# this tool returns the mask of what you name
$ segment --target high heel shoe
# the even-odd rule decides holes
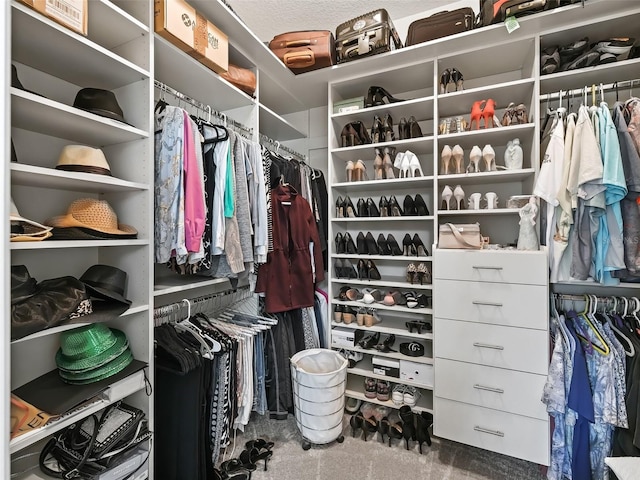
[[[383,151],[384,154],[383,159],[383,167],[384,175],[386,179],[395,179],[395,174],[393,168],[393,163],[391,159],[392,156],[395,155],[395,147],[385,147]]]
[[[403,216],[403,213],[395,196],[391,196],[389,200],[389,210],[390,216]]]
[[[398,256],[403,255],[403,253],[398,244],[396,240],[393,236],[392,234],[388,234],[387,239],[387,244],[390,251],[390,254],[394,256]]]
[[[357,203],[357,216],[360,217],[368,217],[368,214],[367,205],[364,199],[360,197]]]
[[[378,143],[381,141],[383,130],[383,126],[381,118],[377,115],[375,115],[374,118],[371,130],[371,135],[372,143]]]
[[[380,331],[362,338],[358,343],[358,347],[364,349],[371,349],[379,342],[380,336]]]
[[[403,437],[403,432],[401,423],[390,423],[388,431],[389,438],[388,442],[388,446],[391,447],[391,440],[394,439],[402,439]]]
[[[420,138],[424,135],[423,134],[420,127],[418,122],[417,121],[414,116],[411,116],[408,121],[408,128],[409,130],[410,138]]]
[[[366,201],[366,205],[368,216],[369,217],[380,217],[380,212],[374,201],[369,197]]]
[[[390,142],[395,140],[395,136],[393,128],[393,120],[390,114],[385,114],[382,124],[383,132],[381,136],[385,142]]]
[[[367,251],[366,253],[369,255],[378,255],[379,253],[378,247],[376,242],[371,232],[367,232],[365,239]]]
[[[342,262],[343,264],[343,277],[346,278],[350,279],[354,279],[358,278],[357,273],[354,266],[353,265],[350,260],[345,259],[344,258]]]
[[[381,280],[381,276],[380,273],[375,264],[372,260],[368,260],[367,263],[367,267],[368,279],[371,280]],[[376,246],[376,251],[377,249],[377,244]],[[374,244],[375,246],[375,241]]]
[[[244,467],[250,470],[255,470],[257,466],[257,462],[264,459],[264,471],[267,471],[267,467],[268,461],[273,455],[273,450],[265,450],[261,451],[257,448],[253,448],[249,450],[243,450],[239,457],[240,462],[242,462]]]
[[[377,350],[383,353],[395,352],[397,351],[390,348],[394,345],[396,338],[394,334],[390,334],[382,343],[377,344],[375,347]],[[390,392],[387,388],[387,398],[384,400],[378,397],[379,400],[385,401],[389,401]]]
[[[345,252],[342,253],[352,254],[356,254],[357,252],[356,244],[354,242],[350,234],[348,232],[343,235],[345,246]]]
[[[480,119],[483,114],[483,106],[486,102],[486,100],[480,100],[482,101],[477,101],[473,103],[470,116],[470,125],[469,127],[471,131],[473,128],[474,120],[476,123],[476,130],[480,129]]]
[[[474,145],[470,153],[469,158],[470,162],[466,172],[471,173],[477,173],[481,171],[479,166],[480,160],[482,156],[482,150],[476,145]]]
[[[421,216],[428,216],[430,213],[428,208],[424,199],[420,194],[416,194],[414,202],[416,215]]]
[[[442,150],[441,155],[441,169],[440,173],[447,176],[450,172],[451,163],[452,151],[451,147],[449,145],[445,145]]]
[[[350,198],[351,197],[346,196],[343,202],[343,211],[344,217],[349,218],[355,218],[359,215],[356,214],[356,209],[353,204]]]
[[[486,167],[486,171],[497,171],[495,160],[495,152],[491,145],[486,144],[482,151],[482,155],[485,162]]]
[[[464,151],[460,145],[456,144],[453,148],[452,151],[453,163],[455,167],[455,173],[460,174],[464,173]]]
[[[353,180],[354,162],[352,161],[347,161],[345,169],[347,182],[352,182]]]
[[[391,251],[390,249],[387,241],[382,233],[380,233],[377,239],[377,244],[378,250],[380,255],[391,255]]]
[[[403,153],[400,161],[399,170],[400,170],[399,174],[399,178],[409,178],[410,176],[410,168],[409,157],[406,153]]]
[[[403,201],[404,213],[405,216],[415,216],[417,215],[417,211],[415,203],[413,199],[410,195],[406,195]]]
[[[345,239],[342,233],[338,232],[335,237],[335,241],[336,253],[338,254],[342,254],[346,253],[346,246]]]
[[[361,280],[365,280],[368,279],[368,273],[366,264],[366,260],[360,259],[357,264],[357,274],[358,274],[357,278]]]
[[[384,178],[382,153],[380,149],[376,147],[375,152],[376,154],[373,165],[374,169],[374,180],[381,180]]]
[[[451,205],[450,201],[452,196],[453,196],[453,192],[450,186],[446,185],[445,186],[441,194],[441,209],[444,210],[451,210]]]
[[[409,283],[413,284],[414,282],[417,271],[417,269],[414,263],[410,263],[407,267],[407,274],[406,278]]]
[[[429,433],[429,429],[433,423],[433,414],[424,411],[419,414],[420,415],[416,414],[416,440],[419,445],[419,451],[422,455],[422,444],[425,443],[429,446],[433,445],[432,444],[431,438]]]
[[[472,193],[468,199],[469,209],[474,210],[479,210],[480,208],[480,202],[482,195],[481,193],[475,192],[477,193]]]
[[[424,176],[422,168],[419,160],[417,156],[412,151],[407,150],[404,157],[409,159],[408,165],[409,173],[410,177],[420,177]]]
[[[367,441],[367,434],[369,433],[373,433],[377,432],[377,421],[375,417],[373,416],[369,416],[371,417],[365,417],[362,424],[363,426],[364,440]]]
[[[528,123],[528,117],[525,105],[523,104],[519,104],[515,109],[515,114],[514,114],[516,121],[517,124],[524,124]]]
[[[455,91],[462,91],[463,89],[463,83],[464,81],[463,76],[461,72],[454,68],[453,67],[450,74],[451,82],[455,84]]]
[[[485,194],[485,198],[487,202],[487,209],[497,209],[498,207],[498,197],[496,193],[494,192],[488,192]]]
[[[403,255],[408,256],[416,256],[416,251],[411,237],[408,233],[404,235],[403,242]]]
[[[440,77],[440,94],[444,94],[447,93],[447,87],[450,82],[451,78],[451,73],[449,69],[445,69],[442,73]]]
[[[421,286],[425,283],[427,284],[431,284],[431,275],[429,272],[425,263],[420,263],[416,268],[416,276]]]
[[[351,416],[350,421],[350,425],[352,433],[352,437],[355,438],[357,431],[362,428],[364,416],[361,412],[359,412],[354,415]]]
[[[379,201],[379,207],[380,215],[381,217],[385,217],[389,216],[388,201],[386,197],[382,196]]]
[[[403,140],[411,138],[408,123],[405,117],[402,117],[399,122],[398,125],[398,136],[399,140]]]
[[[334,306],[334,322],[338,323],[342,323],[342,318],[344,309],[344,305],[340,304]]]
[[[343,199],[340,195],[336,200],[336,218],[344,218],[344,212],[343,207],[344,201]]]
[[[460,185],[457,185],[453,191],[453,195],[456,201],[456,204],[457,210],[462,210],[466,209],[465,206],[465,196],[464,191]]]
[[[403,437],[405,440],[406,449],[409,450],[409,439],[416,440],[416,434],[414,422],[414,415],[409,406],[403,405],[399,410],[399,414],[402,421],[402,425]]]
[[[488,99],[482,111],[482,116],[484,120],[484,128],[493,128],[494,124],[495,108],[496,105],[494,99]]]
[[[429,256],[429,253],[424,244],[417,234],[417,233],[413,235],[412,242],[414,247],[415,247],[417,256]]]
[[[334,267],[336,276],[338,278],[343,278],[344,274],[344,270],[343,263],[342,259],[336,259],[334,263]]]
[[[343,321],[345,324],[349,324],[353,323],[356,319],[356,315],[357,311],[352,307],[348,305],[343,305],[343,311],[342,318],[343,316]]]
[[[387,103],[394,103],[401,102],[405,101],[405,100],[394,97],[387,91],[382,87],[371,87],[376,89],[374,95],[374,102],[373,102],[375,106],[384,104],[384,100],[386,97]]]
[[[379,421],[377,425],[378,429],[378,433],[381,435],[381,439],[382,443],[385,443],[385,435],[388,435],[390,423],[388,418],[389,417],[385,416]]]
[[[359,159],[355,164],[354,167],[354,177],[355,181],[361,181],[368,180],[368,175],[366,170],[366,166],[363,161]]]
[[[363,232],[359,232],[356,239],[357,249],[357,254],[360,255],[365,255],[369,253],[366,241],[365,236]]]

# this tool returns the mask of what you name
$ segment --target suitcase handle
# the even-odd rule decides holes
[[[307,39],[308,40],[301,39],[299,40],[295,40],[286,42],[285,45],[286,48],[291,48],[304,46],[308,46],[315,42],[311,40]]]
[[[285,54],[283,59],[286,66],[291,67],[298,68],[302,68],[312,66],[315,64],[315,56],[314,52],[310,50],[307,50],[303,52],[289,52]]]

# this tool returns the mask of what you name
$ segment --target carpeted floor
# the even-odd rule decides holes
[[[238,435],[235,441],[235,451],[232,455],[230,447],[225,459],[238,457],[248,439],[264,438],[275,442],[273,458],[268,462],[268,470],[263,472],[263,461],[259,462],[258,470],[252,474],[252,480],[469,480],[541,480],[547,477],[541,474],[538,465],[449,441],[435,438],[431,447],[423,446],[423,455],[419,454],[416,442],[410,442],[411,450],[407,451],[398,440],[393,440],[391,448],[381,442],[379,435],[364,442],[361,432],[353,439],[348,425],[349,417],[345,416],[344,427],[345,442],[341,444],[335,443],[313,447],[308,451],[303,451],[301,444],[302,438],[296,426],[295,419],[291,415],[284,421],[271,420],[265,417],[253,416],[244,434]]]

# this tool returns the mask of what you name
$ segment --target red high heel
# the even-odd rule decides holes
[[[475,119],[476,125],[476,129],[479,129],[479,121],[483,114],[483,105],[487,100],[482,100],[480,101],[476,101],[473,105],[471,110],[470,121],[470,125],[469,129],[472,130],[474,121]]]
[[[496,106],[494,99],[488,99],[482,111],[482,115],[484,119],[484,128],[492,128],[494,125],[495,106]]]

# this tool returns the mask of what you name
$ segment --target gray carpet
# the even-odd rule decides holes
[[[440,480],[542,480],[547,477],[542,475],[538,465],[449,441],[434,438],[431,448],[423,444],[423,455],[419,454],[416,442],[410,442],[411,450],[407,451],[398,440],[393,440],[391,448],[380,441],[379,435],[364,442],[361,432],[355,438],[351,437],[347,415],[343,423],[345,440],[342,444],[335,443],[313,447],[308,451],[303,451],[301,444],[302,438],[291,415],[284,422],[253,415],[244,433],[238,435],[235,441],[235,451],[231,458],[231,446],[227,451],[226,459],[238,457],[246,441],[255,438],[264,438],[275,442],[273,458],[268,462],[268,471],[263,472],[263,461],[259,462],[258,470],[252,474],[252,480],[419,480],[427,479]]]

